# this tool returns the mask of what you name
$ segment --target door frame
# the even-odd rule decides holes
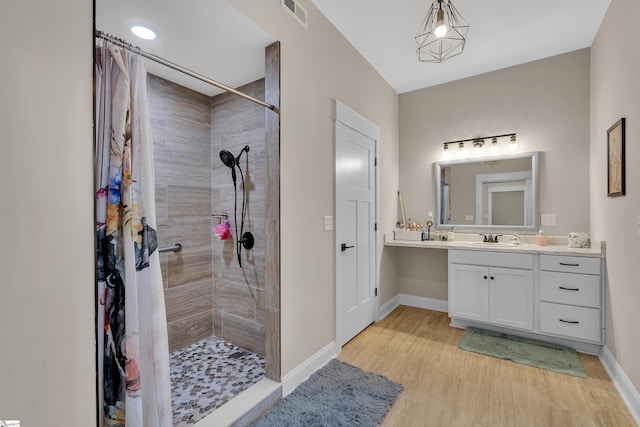
[[[374,260],[373,273],[375,290],[373,320],[378,321],[380,305],[380,258],[382,251],[382,234],[380,230],[380,177],[378,161],[380,154],[381,128],[343,103],[333,99],[334,170],[333,178],[334,184],[333,215],[335,220],[337,213],[337,199],[336,167],[337,121],[342,124],[374,140],[375,162],[374,216],[374,222],[377,226],[374,232]],[[334,341],[337,345],[338,329],[338,307],[337,300],[338,296],[337,259],[336,228],[334,223],[333,231],[334,271]],[[336,345],[337,353],[341,353],[341,346]]]

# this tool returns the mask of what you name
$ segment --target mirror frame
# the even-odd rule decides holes
[[[534,232],[538,231],[540,224],[539,189],[539,161],[540,155],[538,151],[530,152],[498,155],[483,157],[475,157],[462,159],[448,160],[434,162],[435,188],[435,228],[441,230],[454,228],[458,231],[463,231],[494,232],[498,231],[529,232]],[[441,224],[441,172],[443,167],[461,164],[498,160],[520,159],[521,158],[530,158],[532,163],[532,187],[531,192],[533,199],[532,203],[533,219],[533,224],[520,226],[506,225],[450,224]]]

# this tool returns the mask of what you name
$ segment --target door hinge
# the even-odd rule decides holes
[[[378,289],[376,286],[375,290],[375,294],[373,295],[378,296]]]

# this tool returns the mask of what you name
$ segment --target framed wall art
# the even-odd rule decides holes
[[[607,165],[608,189],[607,193],[609,197],[625,195],[625,118],[622,118],[607,130]]]

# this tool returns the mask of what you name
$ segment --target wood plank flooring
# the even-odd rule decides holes
[[[597,356],[579,354],[588,378],[582,379],[465,351],[456,348],[464,330],[449,327],[448,314],[404,306],[400,306],[383,320],[370,326],[344,346],[338,359],[366,370],[380,374],[403,384],[405,388],[383,423],[384,427],[433,426],[597,426],[636,427],[635,422]]]

